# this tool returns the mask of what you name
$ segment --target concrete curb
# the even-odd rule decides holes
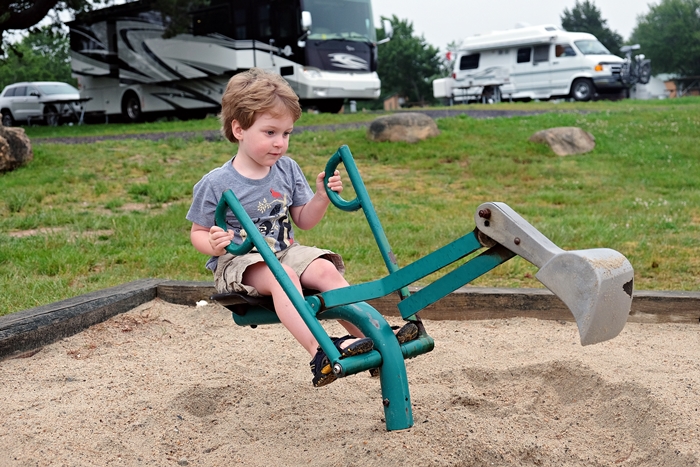
[[[0,317],[0,359],[20,357],[41,347],[78,333],[91,326],[157,298],[170,303],[193,306],[200,300],[208,300],[215,290],[212,282],[191,282],[156,279],[144,279]],[[419,313],[422,318],[430,320],[472,320],[528,317],[540,319],[573,321],[573,317],[563,303],[547,289],[518,289],[466,287],[457,290]],[[628,322],[657,323],[680,323],[697,326],[700,322],[700,292],[662,291],[635,291]],[[395,317],[400,316],[397,307],[398,295],[393,294],[370,302],[382,315]]]

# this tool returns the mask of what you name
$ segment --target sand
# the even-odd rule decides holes
[[[605,343],[581,347],[575,323],[526,319],[478,321],[424,321],[436,344],[435,351],[406,361],[415,423],[409,430],[386,432],[379,379],[364,373],[339,380],[323,388],[312,388],[307,354],[280,325],[243,328],[234,324],[228,311],[215,303],[200,307],[179,306],[156,300],[33,353],[0,362],[0,466],[216,466],[231,465],[392,466],[693,466],[700,464],[700,324],[628,324],[619,337]],[[329,323],[330,333],[341,333],[336,323]]]

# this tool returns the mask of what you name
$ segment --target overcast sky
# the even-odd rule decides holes
[[[560,17],[565,9],[571,10],[575,5],[575,0],[445,0],[372,0],[375,23],[379,28],[381,16],[388,17],[395,15],[402,20],[407,20],[413,24],[415,36],[424,36],[427,43],[445,52],[448,42],[456,41],[472,35],[513,28],[518,23],[526,23],[530,25],[549,24],[561,25]],[[627,40],[636,24],[637,15],[649,13],[649,4],[658,4],[658,1],[633,0],[593,0],[603,19],[607,21],[607,26]]]

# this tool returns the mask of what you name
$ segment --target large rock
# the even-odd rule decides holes
[[[370,125],[367,131],[367,137],[372,141],[380,142],[387,141],[395,142],[402,141],[414,143],[439,134],[439,131],[433,119],[426,115],[421,113],[411,112],[403,112],[377,118]]]
[[[595,146],[595,139],[593,135],[577,127],[557,127],[539,131],[530,137],[529,141],[548,144],[557,155],[563,156],[586,153],[592,151]]]
[[[30,141],[23,128],[9,127],[0,126],[0,172],[6,172],[11,171],[27,163],[33,159],[33,153]]]

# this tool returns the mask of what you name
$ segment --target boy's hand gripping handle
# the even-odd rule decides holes
[[[217,206],[215,213],[215,224],[227,232],[226,213],[229,206],[232,211],[243,227],[244,231],[247,232],[250,226],[246,225],[246,221],[252,223],[247,215],[241,215],[239,211],[245,212],[234,193],[229,189],[224,192]],[[228,253],[239,256],[248,253],[254,246],[251,237],[248,235],[240,245],[232,242],[225,248]]]
[[[338,208],[344,211],[349,212],[358,210],[362,205],[359,197],[364,185],[360,177],[359,172],[347,145],[342,145],[331,157],[326,165],[325,172],[324,184],[326,192],[331,202]],[[330,177],[334,175],[336,169],[342,161],[345,167],[353,187],[358,195],[354,200],[347,201],[334,191],[330,189],[328,185]]]

